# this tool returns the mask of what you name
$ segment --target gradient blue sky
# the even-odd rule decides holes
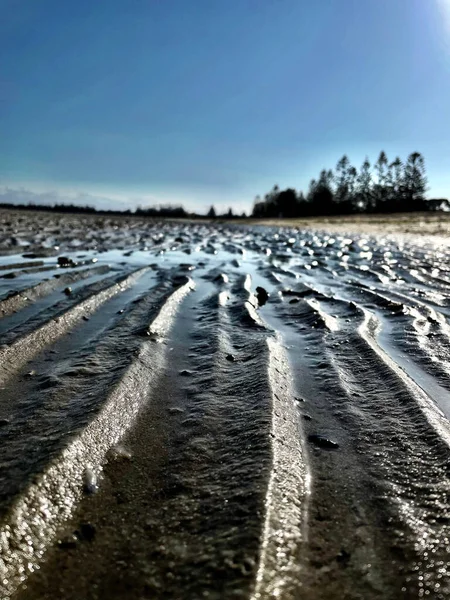
[[[220,208],[250,209],[255,194],[267,192],[274,183],[304,189],[322,167],[332,167],[344,152],[358,167],[367,153],[372,161],[383,148],[390,158],[417,150],[426,156],[431,196],[450,196],[450,0],[107,0],[0,0],[0,186],[8,186],[13,196],[20,187],[41,198],[77,195],[82,201],[107,206],[179,202],[191,209],[202,210],[214,202]]]

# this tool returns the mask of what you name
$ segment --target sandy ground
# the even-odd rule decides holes
[[[353,232],[359,234],[379,235],[388,234],[401,234],[427,236],[446,237],[450,235],[450,213],[410,213],[406,214],[344,216],[301,219],[267,219],[257,220],[249,219],[247,224],[288,227],[294,227],[323,230],[339,233]]]
[[[450,470],[450,359],[448,354],[450,303],[445,217],[415,215],[406,217],[271,222],[277,229],[203,222],[168,222],[129,218],[2,212],[0,218],[0,597],[5,600],[201,599],[288,600],[449,598],[450,594]]]

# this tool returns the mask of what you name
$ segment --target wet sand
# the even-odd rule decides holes
[[[450,311],[449,244],[439,233],[365,232],[361,224],[333,234],[323,223],[315,229],[199,223],[172,224],[133,218],[106,218],[1,212],[0,221],[0,597],[5,599],[234,598],[251,599],[408,598],[449,598],[450,468],[449,315]]]

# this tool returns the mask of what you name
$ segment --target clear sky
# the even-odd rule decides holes
[[[29,198],[79,197],[80,202],[110,206],[179,202],[191,209],[204,210],[213,202],[220,208],[250,209],[255,195],[266,192],[274,183],[304,189],[322,167],[333,167],[344,152],[358,167],[366,154],[373,161],[383,148],[391,159],[418,150],[425,155],[432,196],[450,196],[450,0],[0,0],[0,185],[10,188],[2,197],[16,197],[20,187]]]

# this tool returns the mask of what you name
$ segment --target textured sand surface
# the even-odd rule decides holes
[[[0,598],[9,599],[274,598],[296,599],[449,598],[450,460],[449,246],[440,235],[366,234],[360,224],[341,233],[292,227],[259,227],[189,223],[170,224],[142,220],[15,213],[0,213]]]

